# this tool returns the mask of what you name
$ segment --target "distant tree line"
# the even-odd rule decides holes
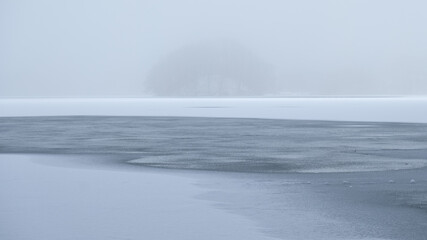
[[[155,65],[148,74],[145,84],[146,89],[153,94],[161,96],[244,96],[263,95],[276,92],[277,90],[275,75],[272,67],[263,61],[249,50],[242,46],[235,43],[226,43],[222,42],[218,44],[207,43],[205,44],[197,44],[184,47],[170,54]]]

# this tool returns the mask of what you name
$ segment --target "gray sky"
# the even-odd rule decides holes
[[[283,93],[298,94],[427,94],[427,1],[419,0],[302,0],[296,1],[274,0],[259,1],[243,0],[170,0],[143,1],[73,0],[1,0],[0,8],[0,96],[129,96],[144,95],[144,81],[151,68],[170,53],[187,45],[199,42],[227,39],[237,42],[254,52],[260,59],[274,66],[277,79],[282,85]]]

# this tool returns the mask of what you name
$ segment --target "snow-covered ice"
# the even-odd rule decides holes
[[[283,119],[326,120],[349,121],[405,122],[427,122],[427,117],[425,113],[427,106],[427,98],[422,97],[378,98],[93,98],[89,99],[81,98],[42,98],[22,99],[16,98],[0,99],[0,116],[43,116],[76,115],[145,116],[176,116],[199,117],[224,117]]]

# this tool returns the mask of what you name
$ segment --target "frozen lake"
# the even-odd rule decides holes
[[[100,239],[139,239],[143,237],[159,239],[383,239],[405,239],[424,240],[427,233],[427,147],[426,100],[421,98],[367,99],[147,99],[39,100],[21,99],[1,100],[0,137],[0,186],[2,190],[0,202],[0,238],[5,239]]]

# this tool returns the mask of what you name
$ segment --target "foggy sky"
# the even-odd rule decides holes
[[[163,61],[170,53],[189,45],[226,39],[236,42],[249,49],[265,62],[274,66],[276,78],[280,83],[282,94],[332,94],[336,95],[373,94],[427,94],[427,13],[427,2],[423,0],[321,0],[303,0],[297,1],[275,0],[260,1],[242,0],[163,0],[149,1],[129,0],[125,1],[43,0],[1,0],[0,5],[0,96],[148,96],[144,84],[150,70],[159,62]]]

